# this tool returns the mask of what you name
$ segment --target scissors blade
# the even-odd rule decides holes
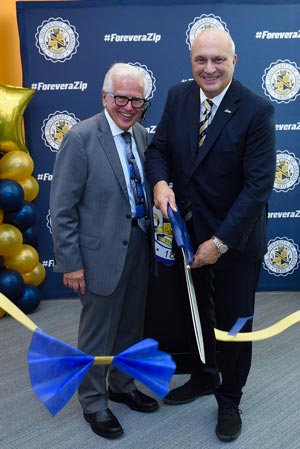
[[[196,297],[194,286],[191,273],[191,268],[187,263],[185,253],[183,247],[182,250],[184,262],[184,268],[187,286],[188,294],[190,305],[192,318],[194,329],[197,345],[201,361],[205,364],[206,363],[205,358],[205,354],[203,338],[202,329],[199,314]]]

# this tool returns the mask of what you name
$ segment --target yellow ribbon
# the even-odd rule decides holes
[[[242,342],[257,341],[267,339],[275,336],[282,332],[293,325],[300,322],[300,309],[279,321],[271,326],[261,330],[251,332],[239,333],[233,336],[228,334],[228,332],[216,329],[215,328],[215,333],[216,339],[221,341],[228,342]]]
[[[217,329],[215,329],[215,335],[217,340],[228,342],[244,342],[264,340],[275,336],[297,323],[300,323],[300,309],[279,321],[271,326],[261,330],[251,332],[239,333],[233,336],[228,334],[228,332]],[[29,330],[33,332],[39,327],[13,303],[4,295],[0,292],[0,307]],[[93,364],[111,364],[114,356],[96,356]]]
[[[0,307],[4,310],[16,320],[32,332],[33,332],[39,327],[31,320],[12,302],[7,298],[4,294],[0,293]]]
[[[112,356],[95,356],[93,364],[96,365],[110,365],[112,362],[114,357]]]
[[[12,302],[7,298],[4,294],[0,293],[0,307],[16,320],[32,332],[33,332],[39,327],[26,315]],[[103,365],[101,364],[107,365],[111,364],[113,360],[113,356],[96,356],[94,359],[94,364],[99,365]]]

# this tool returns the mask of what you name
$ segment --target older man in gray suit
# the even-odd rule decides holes
[[[149,273],[150,245],[149,228],[151,220],[150,197],[144,178],[143,154],[147,146],[147,132],[138,122],[147,104],[145,78],[137,68],[127,64],[117,63],[112,66],[105,76],[102,93],[104,111],[77,124],[65,135],[55,162],[50,199],[50,203],[55,259],[55,271],[64,273],[64,285],[78,292],[82,306],[78,338],[78,348],[91,355],[115,355],[142,339],[145,307]],[[133,380],[113,367],[93,366],[79,388],[79,398],[85,419],[95,433],[107,438],[116,438],[124,433],[119,422],[108,407],[108,399],[125,404],[135,411],[150,412],[158,409],[158,402],[137,390]]]

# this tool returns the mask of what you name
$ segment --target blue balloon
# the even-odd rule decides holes
[[[0,291],[12,301],[14,301],[23,294],[25,287],[25,283],[21,275],[17,271],[8,269],[0,272]]]
[[[22,231],[27,229],[35,224],[38,218],[38,210],[36,205],[30,202],[25,201],[21,208],[18,210],[10,212],[4,212],[4,223],[7,223],[13,225]]]
[[[3,209],[3,211],[13,211],[21,208],[23,204],[24,200],[24,191],[19,183],[13,180],[5,179],[0,179],[0,209]]]
[[[23,244],[27,244],[30,245],[36,249],[38,249],[38,227],[39,226],[36,225],[32,226],[23,231],[22,230],[23,240]]]
[[[35,286],[29,285],[25,285],[24,291],[22,295],[14,301],[15,305],[18,307],[26,314],[30,313],[36,309],[40,303],[41,298],[40,295],[40,291]]]

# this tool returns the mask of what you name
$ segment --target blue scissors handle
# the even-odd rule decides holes
[[[173,233],[174,238],[178,247],[183,249],[185,254],[186,260],[189,265],[193,262],[194,250],[187,230],[186,225],[181,215],[179,210],[177,208],[177,212],[174,212],[168,204],[167,211],[168,215],[171,225]]]

